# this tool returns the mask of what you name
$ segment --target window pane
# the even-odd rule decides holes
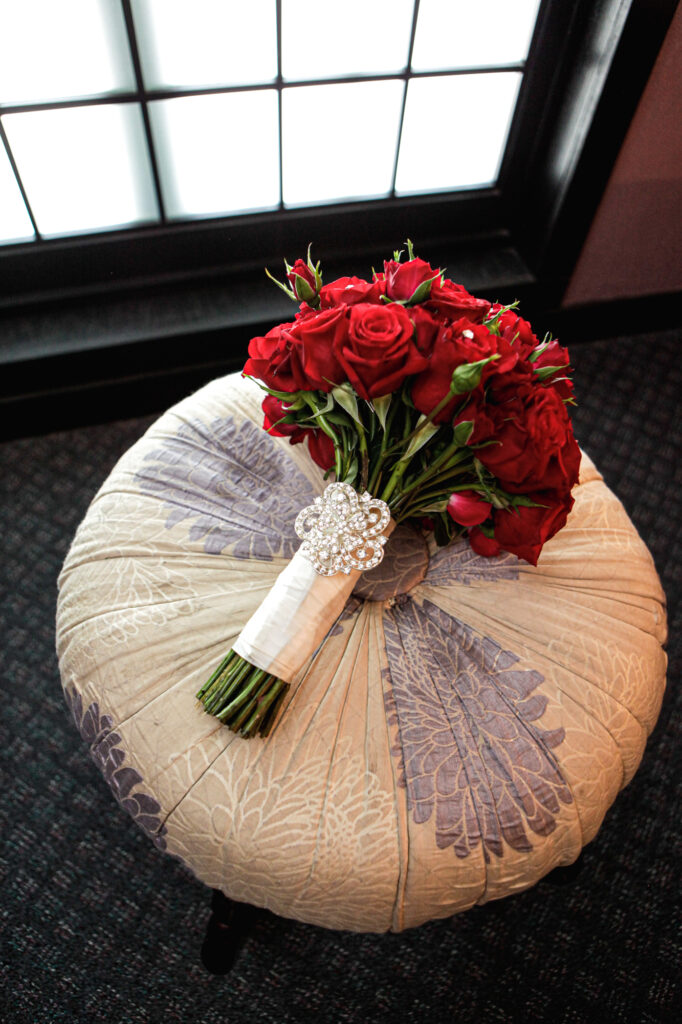
[[[285,205],[299,205],[332,200],[386,195],[390,192],[398,133],[399,118],[404,85],[401,81],[378,82],[289,88],[283,90],[283,188]],[[308,130],[309,126],[318,126],[314,133]]]
[[[521,78],[520,72],[454,76],[441,76],[412,80],[408,88],[395,190],[402,193],[459,188],[493,184],[497,177]]]
[[[34,238],[33,228],[9,160],[4,147],[0,143],[0,243],[26,241]]]
[[[13,3],[4,3],[2,9],[2,28],[0,34],[0,103],[15,104],[77,98],[98,94],[108,94],[134,88],[135,82],[120,4],[105,0],[19,0]]]
[[[141,113],[135,104],[68,108],[7,115],[2,120],[39,229],[45,235],[62,235],[128,225],[156,219],[156,204],[146,149]]]
[[[205,87],[273,81],[277,73],[276,27],[275,0],[150,0],[133,0],[133,10],[146,87]]]
[[[540,0],[470,0],[421,0],[412,63],[412,70],[425,70],[494,65],[521,61],[526,58],[536,18]]]
[[[317,0],[283,0],[282,15],[282,74],[287,79],[312,79],[403,70],[406,65],[414,4],[413,0],[345,0],[343,4],[321,3]]]
[[[153,102],[149,106],[167,213],[170,217],[201,216],[273,207],[279,204],[279,157],[277,93],[273,90],[190,97]]]

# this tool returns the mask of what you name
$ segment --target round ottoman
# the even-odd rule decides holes
[[[306,450],[262,431],[261,390],[238,375],[217,380],[165,413],[115,467],[82,522],[61,573],[57,631],[62,684],[77,725],[118,800],[159,848],[182,859],[202,881],[230,897],[320,926],[361,931],[397,931],[524,889],[555,867],[572,863],[599,828],[607,809],[635,772],[660,709],[666,666],[664,597],[650,556],[620,504],[585,455],[568,526],[546,545],[536,569],[511,555],[482,559],[462,540],[440,550],[407,526],[394,531],[383,564],[362,578],[341,616],[293,684],[269,738],[241,739],[204,712],[195,696],[298,547],[293,520],[326,486]]]

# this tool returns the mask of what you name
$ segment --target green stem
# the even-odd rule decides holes
[[[456,445],[450,446],[422,473],[403,490],[400,500],[401,502],[414,491],[425,483],[431,483],[438,479],[445,479],[450,475],[462,472],[470,467],[458,467],[459,463],[470,456],[470,452],[467,448]]]
[[[420,433],[430,424],[431,424],[440,413],[456,396],[455,392],[449,390],[445,396],[423,420],[419,422],[412,432],[402,439],[400,443],[397,442],[386,451],[387,455],[409,443],[412,439]]]
[[[269,687],[266,693],[259,697],[256,708],[241,726],[242,735],[249,737],[253,735],[256,731],[260,731],[262,735],[267,735],[274,719],[276,712],[288,688],[288,684],[279,679],[272,677],[275,681]],[[269,715],[271,708],[273,713]],[[267,732],[263,731],[267,728]]]
[[[247,677],[252,667],[249,663],[238,657],[237,662],[226,676],[221,686],[215,689],[208,700],[204,701],[204,705],[207,713],[214,714],[222,708],[232,695]]]
[[[219,720],[224,721],[229,718],[250,699],[253,693],[254,689],[260,685],[263,679],[267,674],[264,670],[256,669],[247,662],[243,662],[247,669],[245,677],[250,669],[253,675],[249,677],[247,684],[241,687],[237,696],[220,711],[214,714]]]
[[[232,648],[229,652],[197,694],[197,698],[201,699],[208,691],[212,685],[223,672],[231,661],[234,655]]]

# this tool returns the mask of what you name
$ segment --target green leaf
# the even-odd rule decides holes
[[[467,421],[462,421],[454,428],[453,435],[453,439],[456,444],[463,447],[467,445],[473,433],[474,427],[474,422],[466,420]]]
[[[408,260],[410,261],[414,259],[414,253],[413,244],[409,237],[406,241],[408,256]]]
[[[320,261],[315,264],[312,263],[311,250],[312,243],[309,243],[307,253],[307,266],[314,275],[315,279],[315,291],[318,292],[322,286],[322,276],[320,270]]]
[[[399,461],[407,461],[429,441],[439,430],[440,426],[430,422],[426,422],[427,418],[423,413],[419,419],[415,428],[416,432],[410,441],[404,453],[400,457]],[[420,428],[421,423],[425,425]]]
[[[317,293],[304,278],[297,274],[294,275],[296,284],[295,291],[297,297],[301,300],[309,303],[315,299]]]
[[[432,502],[431,504],[419,507],[420,514],[437,513],[445,512],[449,501],[449,496],[441,500]]]
[[[292,289],[275,278],[270,272],[268,268],[264,268],[267,276],[291,299],[296,302],[299,301],[296,295]]]
[[[352,485],[358,476],[359,466],[357,457],[354,457],[351,462],[344,476],[344,481]]]
[[[357,398],[349,382],[335,387],[330,391],[333,398],[348,414],[354,421],[362,427],[363,426],[358,407]]]
[[[405,303],[406,306],[416,305],[426,300],[430,295],[432,284],[441,276],[441,272],[439,271],[432,278],[424,281],[418,286],[410,297]]]
[[[449,543],[456,529],[454,522],[446,512],[442,512],[435,521],[434,532],[434,537],[437,545],[443,547]]]
[[[545,350],[549,346],[549,341],[545,340],[539,344],[535,347],[527,358],[529,363],[534,363],[537,359]]]
[[[385,431],[388,410],[393,396],[389,394],[371,400],[371,406],[379,420],[384,431]]]
[[[547,507],[546,505],[533,501],[524,495],[514,495],[509,497],[510,504],[515,507],[526,507],[530,508],[535,507]]]
[[[496,353],[489,357],[475,362],[467,363],[461,365],[454,370],[452,374],[450,390],[453,395],[463,394],[473,390],[480,384],[483,368],[489,363],[500,358],[500,354]]]
[[[303,398],[304,392],[299,391],[293,392],[285,392],[274,389],[266,385],[256,378],[247,374],[243,375],[255,383],[261,390],[285,403],[292,409],[298,409],[303,408],[307,404]]]
[[[556,372],[563,371],[567,368],[564,366],[544,366],[542,367],[534,367],[533,371],[539,381],[543,381],[554,375]]]

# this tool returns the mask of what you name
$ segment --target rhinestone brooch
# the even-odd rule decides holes
[[[365,572],[381,563],[387,538],[382,535],[390,520],[390,511],[387,503],[366,493],[359,495],[349,484],[338,482],[328,485],[322,496],[316,498],[314,503],[300,511],[295,522],[295,532],[303,541],[300,551],[313,565],[319,575],[329,576],[342,572],[348,575],[353,568]]]

